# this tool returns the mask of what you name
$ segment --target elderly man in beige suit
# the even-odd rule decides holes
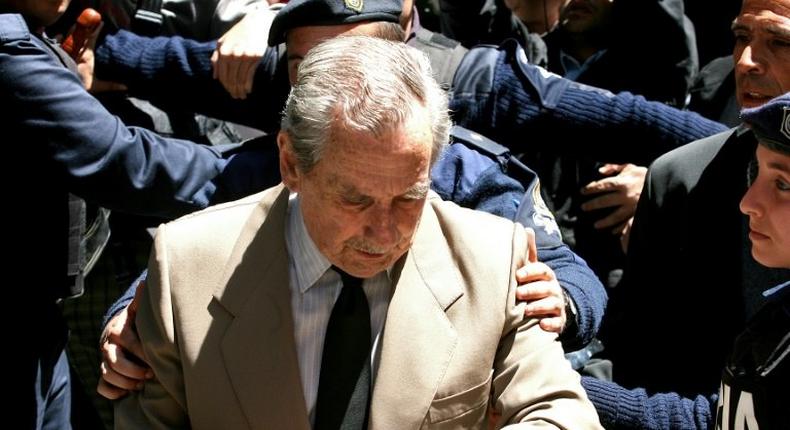
[[[349,429],[486,428],[490,409],[500,414],[496,425],[573,429],[601,428],[595,413],[553,333],[544,332],[515,302],[515,270],[535,255],[534,242],[522,226],[445,202],[429,192],[430,168],[448,140],[449,122],[446,96],[433,79],[426,58],[405,45],[364,37],[341,37],[322,43],[305,57],[285,109],[278,142],[283,185],[242,200],[204,210],[161,227],[157,233],[149,277],[137,314],[137,328],[156,378],[116,405],[116,428],[291,429]]]

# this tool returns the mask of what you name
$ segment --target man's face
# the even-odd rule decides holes
[[[563,28],[570,33],[583,33],[602,30],[611,24],[611,13],[612,5],[614,0],[569,0],[561,13],[561,20]]]
[[[292,86],[296,81],[298,66],[306,55],[308,51],[325,40],[342,35],[366,35],[371,36],[374,32],[374,24],[367,22],[362,23],[322,26],[313,26],[297,27],[288,31],[286,35],[286,41],[289,79]]]
[[[757,262],[765,266],[776,268],[790,268],[790,156],[769,149],[759,144],[756,154],[758,165],[758,175],[741,201],[740,208],[743,213],[749,216],[749,224],[750,230],[749,237],[752,243],[752,254]]]
[[[291,190],[299,193],[304,221],[308,232],[320,251],[332,264],[357,277],[368,278],[388,268],[409,249],[430,187],[429,172],[432,136],[426,108],[418,107],[404,124],[380,136],[357,132],[335,129],[326,145],[320,160],[307,174],[299,170],[290,147],[288,135],[282,131],[278,137],[281,170],[284,182]]]
[[[736,87],[736,96],[741,108],[751,108],[759,106],[775,97],[790,91],[790,0],[744,0],[740,14],[733,23],[733,29],[736,41],[734,52]]]
[[[48,26],[56,22],[59,17],[65,12],[71,0],[2,0],[2,4],[7,8],[22,14],[33,26],[42,27]]]

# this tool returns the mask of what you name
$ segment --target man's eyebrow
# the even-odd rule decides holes
[[[768,24],[760,28],[760,29],[765,31],[773,35],[781,37],[786,37],[790,38],[790,29],[787,28],[780,25],[772,24]],[[754,31],[753,27],[754,26],[739,22],[737,19],[733,21],[731,28],[732,31]]]
[[[751,30],[751,26],[741,22],[736,18],[732,23],[731,25],[731,29],[732,31],[741,30]]]
[[[401,195],[401,197],[409,199],[420,199],[425,197],[430,189],[430,182],[431,181],[427,180],[420,183],[416,184],[409,188],[406,192]]]
[[[338,194],[344,198],[357,199],[369,199],[370,197],[361,192],[355,187],[351,185],[347,184],[340,184],[336,182],[337,186]]]
[[[768,163],[767,166],[770,168],[783,172],[787,174],[790,174],[790,164],[773,161]]]
[[[764,30],[775,36],[786,38],[790,38],[790,30],[789,28],[778,25],[769,24]]]
[[[298,60],[303,60],[304,57],[302,55],[294,54],[289,53],[288,55],[287,53],[287,61]]]

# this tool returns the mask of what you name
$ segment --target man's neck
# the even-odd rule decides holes
[[[608,44],[604,35],[597,32],[592,31],[577,33],[571,33],[566,30],[561,33],[562,41],[562,51],[569,55],[581,64],[601,50],[606,49]]]
[[[596,37],[591,37],[587,34],[581,33],[573,34],[567,32],[565,36],[566,42],[563,47],[563,51],[572,57],[581,64],[583,63],[597,52],[605,48],[602,43],[597,43]]]

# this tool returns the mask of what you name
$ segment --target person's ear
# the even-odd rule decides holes
[[[283,183],[293,192],[298,192],[301,176],[297,166],[297,159],[293,151],[290,138],[288,134],[282,130],[278,132],[277,143],[279,150],[279,165]]]

